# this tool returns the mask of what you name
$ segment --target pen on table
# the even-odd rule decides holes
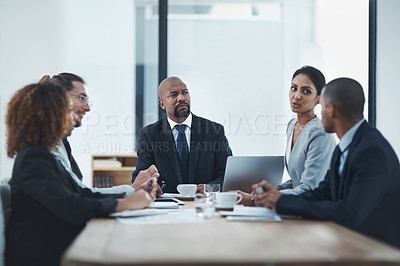
[[[166,186],[166,185],[165,181],[161,180],[161,184],[162,183],[160,187],[161,190],[165,188]]]

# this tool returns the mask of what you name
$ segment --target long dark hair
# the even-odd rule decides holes
[[[297,75],[302,74],[308,76],[315,86],[317,90],[317,95],[320,95],[322,91],[322,90],[326,84],[325,78],[321,71],[311,66],[304,66],[297,70],[296,70],[294,74],[293,73],[292,81]]]

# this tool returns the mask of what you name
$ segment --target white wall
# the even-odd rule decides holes
[[[0,0],[0,94],[1,100],[0,113],[0,156],[1,178],[10,177],[13,161],[6,156],[5,117],[8,103],[12,95],[26,84],[38,81],[45,74],[55,74],[66,71],[81,75],[86,81],[89,95],[94,104],[91,111],[83,121],[83,126],[75,130],[70,140],[75,157],[82,169],[86,183],[90,185],[91,175],[91,168],[90,164],[91,154],[100,154],[107,153],[126,154],[133,153],[134,126],[132,122],[134,102],[134,1],[120,0],[66,0]]]
[[[64,64],[63,56],[57,52],[65,49],[65,39],[61,32],[65,28],[63,15],[62,6],[60,1],[37,1],[34,5],[32,1],[24,0],[1,0],[0,9],[0,73],[1,102],[0,111],[1,114],[0,151],[1,178],[10,177],[13,161],[6,158],[5,117],[7,109],[7,103],[16,90],[27,84],[38,80],[43,74],[52,73],[58,70],[58,66]],[[48,36],[49,32],[54,32],[54,34]],[[45,13],[47,16],[40,16]]]
[[[400,19],[399,15],[400,7],[400,1],[396,0],[378,0],[377,3],[377,87],[377,127],[389,141],[395,150],[399,158],[400,154],[400,143],[399,132],[400,128],[398,111],[396,107],[399,103],[399,91],[400,55],[399,47],[400,39]]]

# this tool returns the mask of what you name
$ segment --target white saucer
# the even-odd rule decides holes
[[[218,203],[215,207],[218,209],[233,209],[235,205],[231,206],[218,205]]]
[[[194,200],[194,195],[192,196],[184,196],[180,194],[170,194],[175,198],[181,200]]]

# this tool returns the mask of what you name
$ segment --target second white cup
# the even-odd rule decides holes
[[[226,208],[230,208],[234,207],[234,205],[238,204],[242,199],[242,195],[239,194],[235,192],[217,192],[216,195],[216,199],[217,207]]]

